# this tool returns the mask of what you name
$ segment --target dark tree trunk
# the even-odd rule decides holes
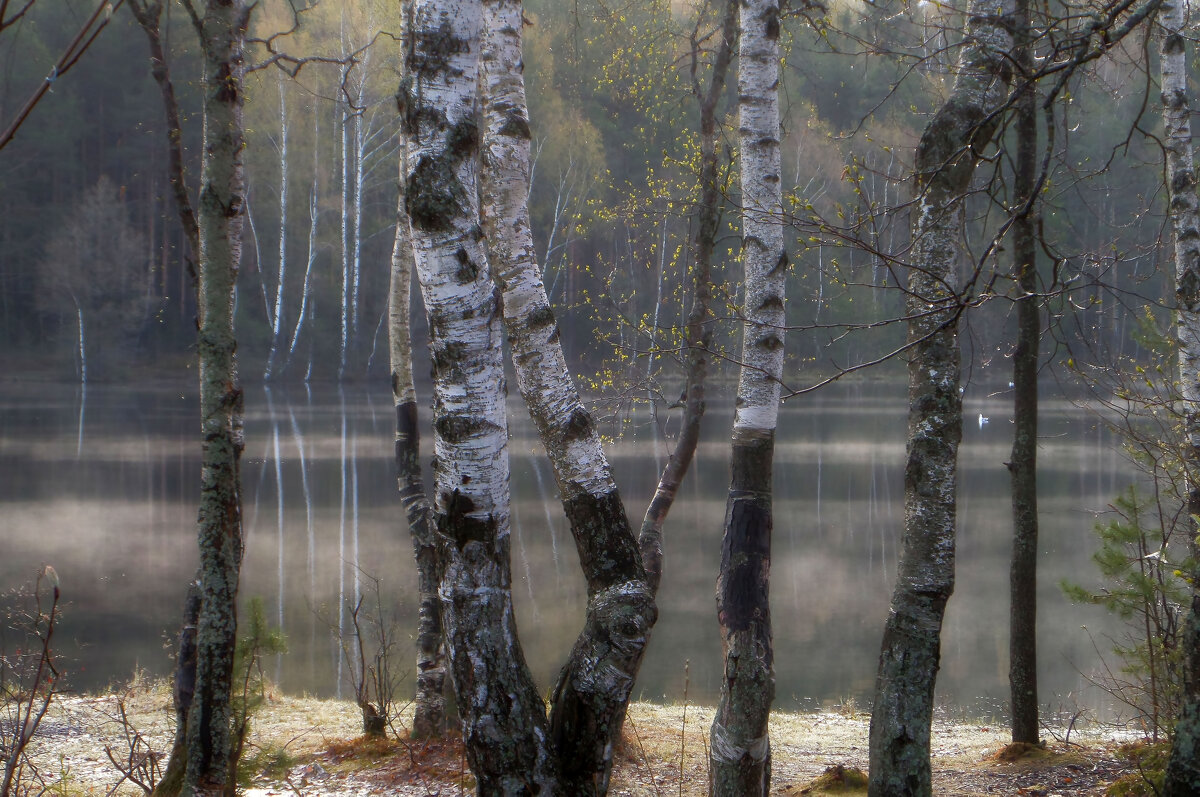
[[[233,318],[234,291],[240,258],[244,202],[242,105],[243,49],[249,11],[242,0],[208,0],[203,18],[195,18],[204,54],[204,150],[198,219],[199,239],[199,327],[198,346],[202,439],[202,475],[199,528],[201,610],[198,617],[196,687],[187,727],[188,761],[184,794],[219,795],[233,792],[230,772],[234,747],[231,700],[233,662],[236,643],[238,579],[243,550],[240,487],[240,457],[244,444],[242,425],[242,394],[238,378]]]
[[[181,792],[186,769],[187,751],[186,743],[187,731],[187,719],[193,700],[196,676],[196,635],[200,606],[199,580],[190,583],[185,602],[182,627],[179,634],[177,655],[173,680],[173,700],[176,724],[172,748],[161,778],[154,791],[155,797],[173,797]]]
[[[682,424],[678,440],[660,476],[656,490],[645,513],[638,539],[643,563],[651,589],[656,593],[662,577],[663,546],[662,537],[664,524],[698,446],[702,419],[706,409],[705,386],[712,341],[712,263],[721,217],[721,186],[718,180],[720,161],[717,145],[717,106],[724,89],[737,31],[737,1],[726,2],[721,28],[721,38],[714,56],[711,78],[707,89],[702,91],[695,74],[699,67],[699,31],[692,35],[693,93],[699,104],[701,148],[700,197],[696,215],[697,225],[694,241],[694,261],[691,272],[692,305],[686,321],[686,381]]]
[[[184,257],[194,291],[196,287],[195,259],[199,253],[198,230],[196,218],[188,193],[183,146],[183,135],[180,111],[162,39],[160,24],[163,8],[161,0],[151,3],[144,0],[128,0],[131,11],[146,36],[151,58],[151,72],[159,88],[165,112],[168,156],[168,174],[178,216],[188,244],[188,251]]]
[[[904,528],[900,566],[882,643],[870,729],[869,793],[874,797],[920,797],[931,794],[930,739],[935,681],[940,659],[940,631],[945,607],[954,585],[957,448],[961,437],[960,369],[957,330],[962,307],[957,274],[964,201],[982,149],[992,140],[1011,75],[1012,0],[997,5],[972,0],[966,39],[952,93],[924,130],[916,155],[918,205],[909,280],[909,399]]]
[[[1015,61],[1022,80],[1016,104],[1016,160],[1013,191],[1022,208],[1013,223],[1013,258],[1017,289],[1017,343],[1013,357],[1014,411],[1014,437],[1009,467],[1011,482],[1014,531],[1010,576],[1010,673],[1012,741],[1036,744],[1039,739],[1039,720],[1036,648],[1038,519],[1037,498],[1038,365],[1040,344],[1040,298],[1037,292],[1036,249],[1037,215],[1034,208],[1037,151],[1037,115],[1029,0],[1018,0],[1015,35]]]

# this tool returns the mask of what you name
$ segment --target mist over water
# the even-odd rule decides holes
[[[93,689],[129,678],[135,667],[166,675],[186,584],[193,574],[200,457],[195,390],[60,384],[0,386],[0,587],[28,581],[42,564],[54,564],[68,602],[59,636],[76,688]],[[386,385],[246,390],[246,445],[242,471],[246,551],[240,597],[262,596],[268,619],[286,632],[290,649],[268,668],[285,692],[349,696],[351,691],[338,637],[350,633],[350,609],[360,600],[374,614],[377,601],[396,623],[400,669],[410,671],[417,596],[411,545],[395,487],[392,400]],[[903,517],[904,386],[872,382],[840,384],[784,405],[776,450],[772,594],[778,707],[811,708],[850,701],[869,709],[879,644],[896,566]],[[1039,457],[1041,526],[1039,663],[1042,701],[1052,709],[1112,711],[1086,679],[1099,666],[1089,633],[1103,651],[1121,627],[1099,609],[1068,604],[1057,585],[1064,578],[1094,585],[1094,516],[1136,478],[1113,436],[1092,413],[1060,399],[1042,403]],[[1008,563],[1011,528],[1007,461],[1011,444],[1011,398],[975,385],[967,389],[960,483],[957,586],[945,622],[938,702],[977,717],[1000,713],[1007,694]],[[667,523],[660,614],[634,694],[647,699],[715,702],[722,660],[713,597],[728,478],[730,408],[716,405],[708,411],[704,440]],[[543,689],[549,689],[582,624],[585,588],[552,474],[522,403],[510,401],[512,475],[512,570],[521,637],[529,664]],[[646,414],[601,428],[619,436],[608,448],[632,522],[638,526],[680,418],[662,410],[655,425]],[[433,444],[425,437],[422,450],[427,464]]]

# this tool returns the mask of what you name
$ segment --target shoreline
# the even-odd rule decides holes
[[[346,797],[365,795],[444,795],[473,794],[473,783],[455,734],[437,743],[392,740],[382,744],[363,741],[358,708],[350,701],[284,695],[267,691],[266,702],[253,716],[245,758],[258,772],[243,793],[251,797],[295,794]],[[1117,745],[1135,738],[1126,732],[1099,725],[1073,729],[1068,746],[1050,740],[1046,753],[1009,763],[991,760],[1008,742],[1008,728],[990,723],[935,721],[931,741],[936,795],[1013,794],[1028,787],[1040,794],[1101,795],[1109,782],[1137,768],[1119,759]],[[111,792],[121,777],[105,748],[120,762],[129,759],[129,743],[119,716],[122,704],[130,725],[156,751],[168,751],[173,728],[170,688],[158,680],[102,695],[62,697],[52,707],[31,747],[44,784],[56,783],[57,793],[138,795],[144,792],[127,782]],[[707,795],[707,734],[715,707],[634,703],[630,708],[620,747],[616,753],[611,795]],[[795,795],[829,767],[867,768],[869,716],[865,711],[772,713],[772,794]],[[411,706],[398,717],[397,730],[405,737]]]

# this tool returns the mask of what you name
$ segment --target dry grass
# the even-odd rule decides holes
[[[248,754],[260,768],[248,797],[295,794],[346,797],[353,795],[453,795],[473,793],[474,785],[457,735],[433,742],[363,740],[358,710],[351,702],[272,694],[253,720]],[[1079,736],[1085,747],[1006,751],[1007,729],[967,723],[936,723],[932,734],[936,795],[1017,794],[1023,789],[1059,794],[1103,795],[1104,788],[1131,768],[1100,735]],[[169,687],[160,683],[136,683],[121,695],[66,698],[56,707],[35,750],[45,781],[58,783],[57,794],[107,794],[120,777],[104,753],[106,744],[120,753],[121,729],[113,719],[118,698],[123,699],[131,722],[157,750],[169,749],[173,717]],[[707,738],[713,710],[703,706],[632,704],[615,756],[611,794],[623,797],[698,797],[707,794]],[[815,781],[827,771],[867,770],[869,717],[855,712],[836,713],[774,714],[771,724],[774,794],[835,794]],[[135,795],[141,792],[125,783],[116,794]]]

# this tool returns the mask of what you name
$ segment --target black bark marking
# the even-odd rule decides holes
[[[478,150],[481,138],[478,125],[473,117],[466,117],[455,123],[446,134],[446,150],[458,163],[475,154]]]
[[[507,113],[504,123],[498,131],[498,135],[510,137],[525,140],[531,140],[531,132],[529,124],[522,114],[517,111],[513,110]]]
[[[528,326],[531,330],[540,328],[551,325],[555,323],[555,317],[552,309],[548,306],[543,306],[531,311],[528,315]]]
[[[426,155],[421,157],[406,181],[405,192],[408,214],[413,225],[424,232],[445,232],[452,229],[451,219],[464,213],[465,192],[455,173],[455,160],[447,156],[433,157]]]
[[[395,456],[398,472],[398,479],[403,479],[407,473],[420,473],[418,439],[419,441],[418,412],[416,402],[406,401],[396,405],[396,425]],[[394,382],[398,379],[393,375]],[[401,484],[401,491],[405,486]]]
[[[563,425],[563,437],[565,444],[585,438],[591,434],[593,429],[593,423],[587,411],[578,406]]]
[[[768,276],[771,276],[778,272],[787,268],[789,264],[789,258],[786,250],[780,252],[780,254],[774,267],[768,272]]]
[[[484,418],[448,414],[438,418],[435,422],[436,431],[444,441],[453,444],[461,443],[471,438],[495,429],[495,424]]]
[[[488,543],[495,537],[496,523],[494,517],[480,518],[470,517],[469,513],[475,510],[476,506],[470,498],[456,490],[449,495],[443,494],[441,503],[445,506],[445,511],[436,513],[436,521],[439,534],[453,540],[460,551],[470,542]]]
[[[219,102],[233,104],[239,101],[239,93],[238,88],[241,81],[234,75],[231,63],[225,62],[220,65],[216,75],[216,98]]]
[[[439,347],[435,347],[431,354],[433,363],[433,372],[435,376],[448,373],[462,360],[467,346],[461,342],[450,341]]]
[[[783,300],[777,295],[771,295],[766,298],[760,303],[756,309],[756,312],[761,312],[769,310],[781,310],[784,306]]]
[[[472,261],[464,248],[460,247],[455,253],[455,257],[459,264],[459,266],[455,274],[456,281],[460,284],[467,284],[476,280],[480,272],[478,266]]]
[[[450,64],[453,56],[470,52],[470,43],[467,39],[455,36],[451,25],[448,20],[443,20],[439,28],[427,28],[415,32],[412,45],[407,53],[406,64],[409,72],[425,78],[442,73],[458,75],[460,71],[451,69]]]
[[[768,595],[771,536],[773,525],[771,493],[773,438],[769,438],[736,442],[731,456],[732,480],[722,545],[722,562],[717,589],[718,616],[725,634],[748,629],[754,623],[769,622],[769,606]],[[769,665],[771,655],[767,650]]]
[[[773,41],[778,40],[780,33],[779,9],[776,5],[767,9],[764,14],[764,35],[766,39]]]

